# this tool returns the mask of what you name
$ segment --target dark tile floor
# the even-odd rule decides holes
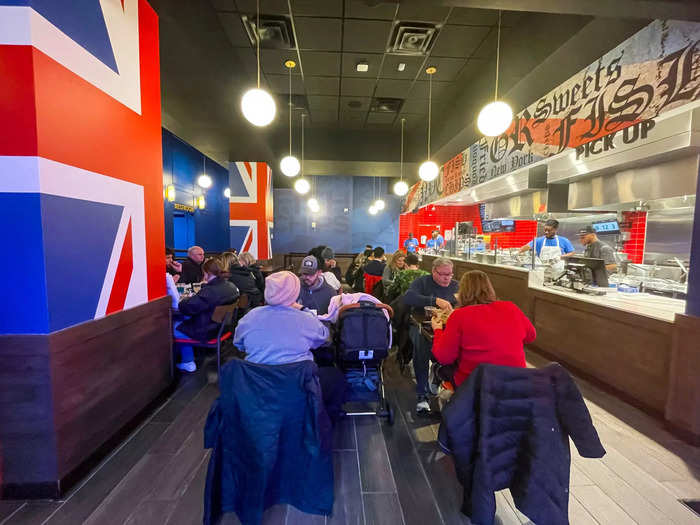
[[[217,385],[208,383],[205,370],[181,378],[177,390],[150,418],[61,501],[0,501],[0,524],[201,524],[205,475],[209,452],[203,449],[202,429],[209,407],[218,394]],[[394,426],[370,416],[347,417],[336,429],[334,444],[335,503],[332,517],[310,516],[282,505],[269,508],[263,520],[266,525],[339,524],[394,525],[465,524],[470,522],[459,513],[461,494],[451,459],[440,452],[436,444],[438,420],[414,417],[413,382],[399,374],[391,358],[387,362],[387,394],[397,413]],[[700,523],[700,519],[676,500],[680,497],[700,497],[698,452],[664,432],[658,422],[580,381],[580,384],[609,454],[602,460],[584,460],[574,456],[571,484],[570,519],[573,524],[668,523]],[[530,521],[516,510],[507,490],[497,493],[498,519],[503,525],[524,525]],[[232,514],[222,521],[228,525],[239,523]],[[529,355],[529,362],[544,364],[541,359]]]

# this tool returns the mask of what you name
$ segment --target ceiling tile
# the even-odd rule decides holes
[[[366,0],[346,0],[345,7],[345,18],[357,18],[381,20],[393,20],[396,9],[396,4],[382,3],[375,6],[368,6]]]
[[[431,56],[450,57],[468,57],[474,52],[484,39],[489,31],[489,27],[455,26],[445,26],[441,30],[431,52]]]
[[[421,3],[407,3],[400,6],[397,18],[402,21],[438,22],[442,22],[449,12],[449,7],[438,7],[427,2],[423,2]]]
[[[312,112],[317,111],[337,111],[338,107],[338,96],[310,96],[306,98],[308,98],[309,108]]]
[[[401,112],[396,120],[395,125],[400,128],[402,118],[406,119],[405,124],[405,129],[408,130],[419,128],[423,128],[427,126],[427,119],[425,114],[419,114],[413,113]]]
[[[472,57],[477,58],[489,58],[496,55],[497,31],[494,27],[489,34],[485,38],[473,54]],[[502,28],[501,35],[501,43],[503,49],[503,43],[506,42],[510,34],[512,34],[513,28]]]
[[[453,81],[459,74],[464,66],[467,62],[467,59],[461,58],[436,58],[430,57],[427,62],[426,66],[433,66],[437,68],[437,72],[434,74],[433,81]],[[422,80],[427,79],[427,75],[423,74],[418,78]]]
[[[380,76],[382,78],[397,79],[412,80],[415,78],[425,59],[424,57],[420,56],[386,55]],[[398,71],[398,65],[403,62],[405,65],[404,71]]]
[[[340,121],[345,124],[353,124],[359,127],[363,127],[367,113],[364,111],[351,111],[345,110],[341,112],[341,116]]]
[[[340,53],[309,51],[301,51],[302,66],[304,71],[304,75],[317,76],[340,76]]]
[[[325,0],[321,1],[315,0],[291,0],[292,10],[294,16],[311,16],[334,17],[342,17],[343,15],[342,0]]]
[[[428,106],[427,104],[427,100],[422,98],[410,98],[405,100],[402,109],[402,113],[423,114],[427,113]]]
[[[244,27],[240,17],[237,13],[219,12],[218,16],[222,26],[229,40],[234,47],[251,47],[250,41]]]
[[[362,96],[371,97],[373,93],[376,80],[372,79],[350,78],[344,77],[341,82],[341,94],[344,96]]]
[[[310,115],[311,120],[313,124],[337,122],[338,118],[337,111],[329,111],[311,110]]]
[[[429,82],[420,80],[415,83],[410,93],[410,98],[423,98],[427,99],[429,94]],[[433,98],[440,98],[448,95],[448,89],[454,86],[452,82],[441,82],[433,80],[432,85],[432,94]]]
[[[356,97],[342,96],[340,105],[341,109],[341,112],[348,112],[363,113],[369,110],[371,99],[370,97]]]
[[[355,53],[342,53],[342,76],[352,76],[360,78],[370,78],[374,79],[378,76],[379,70],[383,55]],[[366,73],[356,71],[356,64],[362,61],[367,62],[369,69]]]
[[[498,22],[498,11],[489,9],[463,8],[454,8],[448,20],[448,24],[458,24],[478,26],[496,26]],[[523,11],[502,11],[502,27],[511,27],[515,25],[521,17],[527,13]]]
[[[267,74],[287,74],[288,70],[284,65],[285,61],[291,59],[297,62],[298,60],[296,51],[294,50],[260,49],[260,57],[262,70]],[[297,72],[298,75],[298,68],[294,68]]]
[[[392,23],[388,21],[360,20],[350,19],[346,19],[344,26],[343,49],[347,51],[382,53],[385,51],[390,32],[392,28]]]
[[[380,97],[405,98],[409,91],[412,81],[408,80],[384,79],[380,79],[377,85],[375,96]]]
[[[367,121],[369,123],[385,123],[389,124],[394,122],[396,115],[395,113],[377,113],[371,112],[368,114]]]
[[[265,0],[260,2],[260,11],[261,15],[289,15],[287,0]],[[236,0],[239,12],[247,14],[256,14],[256,0]]]
[[[300,49],[304,49],[326,51],[339,51],[341,48],[342,20],[338,18],[320,18],[298,17],[294,19],[297,39],[297,43]]]
[[[308,95],[336,95],[339,93],[340,85],[340,77],[325,77],[305,76],[304,81]]]
[[[269,84],[272,91],[276,93],[285,94],[289,94],[289,80],[288,75],[265,74],[265,77]],[[292,94],[304,94],[304,86],[299,75],[292,75]]]

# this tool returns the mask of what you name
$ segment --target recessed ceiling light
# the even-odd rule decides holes
[[[405,70],[406,66],[406,64],[404,63],[399,63],[397,67],[397,69],[399,72],[403,72]]]
[[[367,62],[366,61],[362,61],[357,63],[356,67],[356,71],[359,72],[368,72],[369,66]]]

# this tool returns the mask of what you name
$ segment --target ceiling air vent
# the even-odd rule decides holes
[[[430,50],[438,33],[438,27],[433,24],[414,22],[398,22],[394,27],[390,44],[386,52],[410,55],[426,55]]]
[[[291,22],[288,17],[282,16],[260,15],[260,29],[259,34],[261,47],[265,48],[282,49],[291,49],[296,48]],[[252,46],[255,47],[256,41],[255,37],[256,15],[242,15],[241,18]]]
[[[403,105],[404,100],[396,98],[373,98],[372,101],[370,111],[380,113],[398,113]]]

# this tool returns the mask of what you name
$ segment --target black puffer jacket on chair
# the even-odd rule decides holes
[[[458,479],[464,488],[463,511],[477,525],[490,525],[494,523],[496,507],[494,492],[509,488],[517,508],[537,525],[553,525],[568,524],[570,457],[569,436],[582,457],[601,458],[605,452],[579,390],[565,369],[556,363],[540,369],[526,369],[484,364],[473,371],[443,410],[438,443],[454,459]]]

